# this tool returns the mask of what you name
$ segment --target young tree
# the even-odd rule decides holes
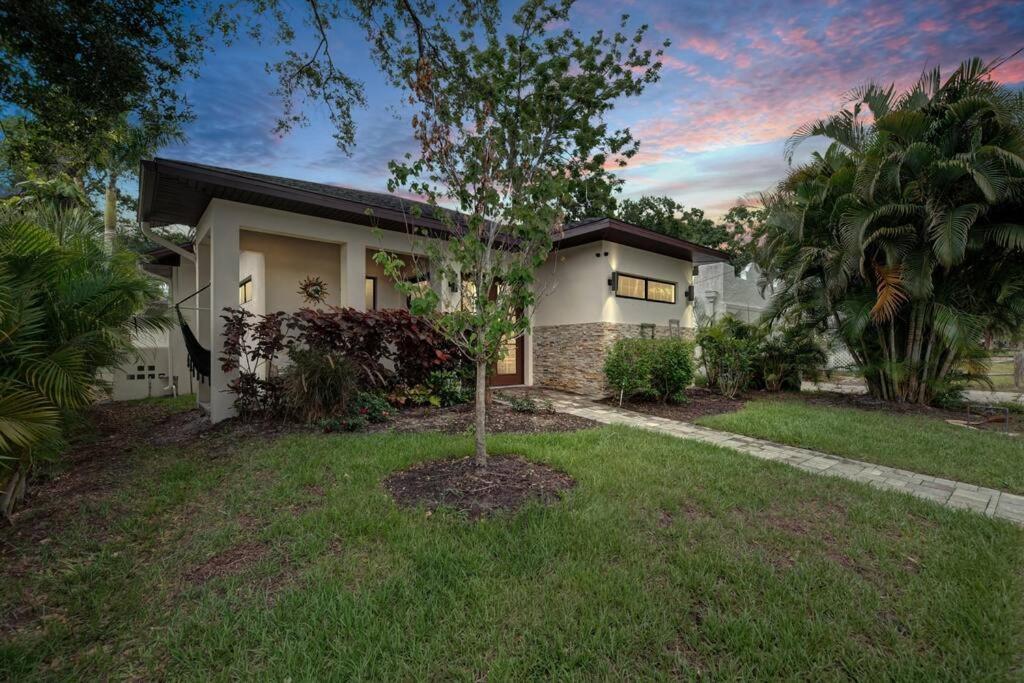
[[[387,253],[378,256],[399,288],[412,298],[413,312],[430,316],[439,330],[474,361],[476,376],[476,463],[487,465],[485,399],[487,375],[509,341],[528,330],[528,312],[535,303],[534,270],[546,260],[565,215],[565,208],[588,179],[603,173],[607,160],[624,162],[636,153],[637,144],[628,130],[613,130],[604,119],[619,98],[638,95],[659,77],[661,51],[644,48],[646,25],[625,34],[628,17],[622,17],[619,31],[582,36],[572,28],[554,29],[569,24],[571,0],[529,0],[512,15],[513,31],[501,34],[495,15],[466,12],[403,30],[398,23],[370,13],[364,22],[384,59],[380,64],[393,82],[407,88],[409,103],[417,109],[412,122],[419,155],[392,164],[391,191],[403,188],[426,198],[447,230],[442,239],[427,240],[422,232],[413,237],[427,256],[427,266],[438,289],[416,287],[402,277],[403,260]],[[443,283],[456,283],[460,290],[458,305],[442,302]],[[436,209],[442,201],[456,207],[460,213]]]

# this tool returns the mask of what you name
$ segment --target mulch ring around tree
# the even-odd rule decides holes
[[[489,457],[486,468],[477,468],[472,457],[455,460],[437,460],[424,462],[391,474],[382,484],[401,507],[409,508],[422,506],[432,511],[442,506],[453,508],[474,520],[500,512],[517,510],[528,501],[534,500],[549,505],[559,501],[563,492],[575,487],[576,481],[567,474],[542,463],[532,462],[515,455],[497,455]]]

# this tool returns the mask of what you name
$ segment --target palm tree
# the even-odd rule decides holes
[[[849,93],[847,108],[825,119],[805,125],[787,142],[787,158],[807,138],[821,136],[831,141],[825,153],[814,153],[810,162],[794,169],[775,192],[764,198],[769,215],[762,231],[758,263],[768,278],[781,282],[773,313],[840,335],[876,397],[892,401],[929,402],[981,368],[981,338],[1020,332],[1024,314],[1024,97],[993,82],[989,75],[1000,62],[986,64],[976,59],[964,63],[944,82],[938,69],[925,73],[912,89],[897,95],[895,88],[868,84]]]
[[[183,133],[176,127],[171,128],[154,126],[145,124],[132,124],[125,114],[104,137],[104,142],[97,158],[97,165],[104,179],[104,240],[108,250],[112,248],[116,233],[119,193],[118,184],[122,177],[137,169],[140,160],[151,156],[164,145],[184,139]]]
[[[158,283],[138,269],[137,256],[123,249],[107,253],[102,241],[102,224],[95,214],[83,209],[3,207],[0,211],[0,481],[0,511],[9,518],[16,503],[22,498],[32,466],[41,459],[55,456],[60,450],[63,425],[68,414],[86,407],[97,397],[97,370],[119,364],[132,353],[132,331],[160,329],[169,324],[166,312],[156,305],[163,297]]]

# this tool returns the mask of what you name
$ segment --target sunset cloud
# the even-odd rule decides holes
[[[653,0],[628,3],[634,22],[650,24],[649,44],[672,41],[663,58],[662,80],[638,98],[624,101],[611,115],[609,124],[630,128],[641,141],[640,152],[623,172],[626,195],[667,194],[712,213],[722,213],[743,198],[771,188],[787,172],[782,153],[784,140],[801,124],[836,111],[845,92],[870,80],[903,88],[913,83],[923,71],[940,65],[945,75],[974,55],[990,61],[1024,46],[1024,0],[909,1],[895,4],[884,0],[807,2],[803,0],[754,0],[742,3]],[[189,141],[168,151],[171,156],[382,191],[388,178],[387,162],[413,148],[407,119],[396,95],[374,69],[361,33],[353,31],[339,35],[337,61],[366,84],[368,108],[356,112],[357,146],[348,157],[335,149],[326,115],[311,107],[311,125],[282,139],[271,134],[280,104],[269,94],[275,84],[259,68],[269,58],[258,45],[248,52],[227,48],[216,53],[216,68],[208,68],[187,92],[199,117],[188,129]],[[618,17],[600,0],[579,0],[567,25],[582,34],[615,27]],[[1004,83],[1024,88],[1024,56],[1000,66],[993,77]],[[821,143],[811,141],[804,148],[805,155]]]

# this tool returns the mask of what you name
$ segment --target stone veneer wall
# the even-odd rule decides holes
[[[587,395],[606,394],[603,367],[605,356],[615,342],[620,339],[640,337],[641,324],[599,322],[563,325],[533,327],[532,332],[533,356],[533,384]],[[668,338],[670,330],[668,326],[656,325],[655,338]],[[694,335],[693,329],[683,328],[681,332],[683,338],[692,339]]]

